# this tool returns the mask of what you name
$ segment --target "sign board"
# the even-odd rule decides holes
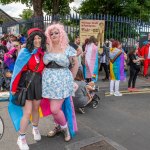
[[[7,28],[7,33],[13,34],[17,36],[19,35],[19,24],[18,24],[14,26],[12,26]]]
[[[91,36],[95,36],[93,37],[97,38],[98,42],[98,47],[101,48],[102,48],[104,41],[104,37],[105,25],[105,21],[103,20],[80,20],[80,40],[82,45],[88,37],[89,38]]]

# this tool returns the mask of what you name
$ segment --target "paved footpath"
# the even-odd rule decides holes
[[[144,93],[140,94],[135,93],[129,94],[125,94],[121,97],[109,96],[108,92],[109,86],[109,82],[103,82],[99,81],[98,83],[101,89],[106,92],[106,97],[102,99],[98,108],[96,109],[86,107],[86,114],[81,114],[77,113],[77,118],[78,126],[79,130],[75,138],[68,143],[64,142],[63,137],[60,135],[53,138],[47,138],[46,136],[48,131],[53,128],[53,123],[51,117],[47,117],[40,120],[39,128],[42,135],[42,140],[39,142],[35,142],[31,133],[31,126],[29,126],[27,133],[27,139],[29,146],[31,150],[65,150],[68,145],[84,141],[85,144],[86,139],[89,139],[93,137],[104,136],[121,145],[129,150],[150,150],[150,144],[149,146],[150,137],[150,133],[149,129],[150,123],[150,114],[149,107],[150,109],[149,96],[149,92]],[[0,116],[2,116],[4,120],[5,126],[5,133],[3,137],[0,141],[0,150],[19,150],[16,144],[17,136],[18,136],[14,129],[8,114],[7,108],[8,102],[0,102]],[[147,92],[150,86],[150,81],[142,78],[138,78],[137,83],[138,88],[147,88]],[[127,93],[126,88],[127,83],[123,82],[120,89]]]

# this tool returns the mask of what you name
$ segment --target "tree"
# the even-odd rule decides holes
[[[0,0],[0,3],[5,5],[8,4],[15,2],[21,2],[23,4],[27,4],[25,5],[29,6],[33,5],[34,15],[35,17],[39,16],[43,16],[42,7],[45,0]]]
[[[149,21],[150,19],[150,1],[148,0],[109,0],[111,1],[105,0],[92,0],[92,3],[91,0],[86,0],[81,3],[81,7],[78,9],[81,14],[95,14],[97,13],[108,14],[121,16],[125,16],[137,19],[140,19],[144,21]]]
[[[27,4],[25,5],[29,6],[33,5],[34,15],[35,17],[39,16],[43,16],[43,11],[42,11],[44,7],[44,11],[47,12],[49,12],[54,14],[69,13],[70,9],[69,8],[69,3],[74,1],[72,0],[0,0],[0,3],[3,4],[9,4],[13,2],[21,2],[23,4]]]
[[[29,9],[24,9],[22,13],[23,14],[18,15],[24,20],[27,20],[31,18],[32,18],[33,14],[33,9],[32,11],[29,7]]]
[[[48,14],[53,14],[54,15],[59,14],[64,15],[65,14],[69,14],[70,10],[69,3],[73,1],[71,0],[47,0],[45,1],[44,2],[43,7],[44,11]]]

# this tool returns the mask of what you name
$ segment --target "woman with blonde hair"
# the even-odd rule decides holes
[[[51,137],[55,135],[59,132],[61,131],[63,132],[65,137],[65,141],[69,141],[71,139],[72,133],[72,126],[76,126],[75,119],[75,115],[74,114],[74,118],[72,118],[72,116],[68,117],[67,114],[69,113],[64,113],[64,109],[62,110],[62,106],[64,108],[64,107],[68,109],[72,109],[70,113],[74,113],[74,107],[71,106],[72,102],[68,98],[73,95],[74,95],[73,81],[76,75],[78,68],[78,61],[76,56],[77,54],[76,50],[69,46],[69,41],[66,33],[64,29],[64,26],[58,23],[54,23],[47,28],[45,33],[47,38],[48,49],[44,56],[43,60],[46,67],[45,68],[43,72],[42,83],[42,95],[44,98],[48,98],[50,101],[50,107],[56,126],[53,130],[48,133],[48,136]],[[72,124],[73,119],[75,123]],[[70,69],[70,64],[72,64],[71,67]],[[71,60],[72,63],[70,63]]]

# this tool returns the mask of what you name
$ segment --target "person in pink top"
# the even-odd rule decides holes
[[[93,36],[92,35],[89,39],[89,41],[85,48],[85,53],[84,51],[85,57],[85,64],[86,68],[85,77],[88,83],[89,82],[93,79],[92,78],[93,74],[96,60],[96,54],[98,50],[98,45],[97,47],[95,43],[97,42],[97,41],[95,37]]]

